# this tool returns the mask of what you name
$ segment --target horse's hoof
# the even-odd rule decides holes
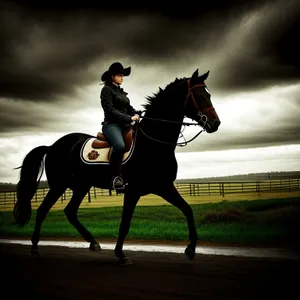
[[[126,257],[119,258],[118,263],[120,265],[131,265],[132,263],[131,261],[128,257],[124,256]]]
[[[193,248],[188,247],[185,249],[185,253],[188,258],[188,259],[193,260],[195,256],[195,250],[191,249]]]
[[[39,258],[40,256],[39,250],[37,249],[31,249],[31,250],[30,254],[32,258]]]
[[[100,244],[98,243],[93,243],[92,245],[91,243],[89,249],[92,251],[101,251],[102,250]]]

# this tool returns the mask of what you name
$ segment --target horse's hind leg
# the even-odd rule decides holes
[[[83,199],[88,192],[90,188],[91,187],[77,187],[73,189],[73,194],[67,206],[65,207],[64,212],[68,219],[70,223],[71,224],[75,227],[80,234],[86,241],[90,243],[90,250],[94,251],[98,251],[102,249],[101,248],[99,244],[95,239],[91,233],[79,222],[77,214],[80,205]]]
[[[38,246],[40,235],[41,226],[46,216],[52,207],[57,201],[61,195],[65,192],[66,188],[58,187],[51,187],[44,199],[43,201],[37,210],[36,221],[34,229],[31,240],[32,241],[31,254],[31,255],[35,256],[39,256]]]
[[[185,254],[187,255],[189,259],[193,259],[195,256],[195,252],[198,238],[195,224],[194,219],[193,212],[190,206],[183,198],[179,193],[175,187],[174,184],[170,184],[160,188],[156,191],[154,193],[163,198],[168,202],[181,210],[185,216],[187,221],[188,226],[190,243],[185,250]]]

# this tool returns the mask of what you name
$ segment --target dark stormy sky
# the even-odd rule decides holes
[[[300,2],[295,0],[262,1],[178,1],[159,1],[141,5],[126,1],[115,1],[99,5],[90,1],[70,6],[63,1],[45,1],[41,4],[31,1],[2,1],[0,15],[0,35],[1,39],[0,56],[0,181],[15,181],[16,175],[12,168],[19,165],[21,160],[30,149],[41,144],[50,144],[66,133],[78,131],[94,134],[100,129],[103,116],[99,96],[101,75],[113,61],[120,61],[123,65],[132,67],[132,74],[122,83],[134,107],[139,108],[146,102],[145,97],[158,91],[159,86],[163,88],[177,77],[189,77],[198,67],[201,74],[210,69],[210,74],[206,82],[212,94],[212,101],[220,117],[222,124],[218,132],[210,135],[205,133],[192,143],[177,150],[181,175],[190,177],[204,175],[195,167],[194,174],[184,172],[196,163],[187,158],[195,157],[201,165],[203,157],[210,153],[215,157],[214,173],[212,165],[206,171],[217,176],[222,165],[225,171],[238,153],[242,153],[238,166],[232,167],[237,173],[250,171],[243,167],[256,158],[260,162],[252,163],[256,171],[282,168],[299,169],[300,137],[300,51],[299,47],[300,15]],[[259,169],[269,156],[263,156],[263,151],[273,154],[266,169]],[[196,132],[196,128],[186,128],[184,133],[188,140]]]

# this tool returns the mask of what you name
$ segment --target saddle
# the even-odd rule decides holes
[[[110,156],[112,148],[108,141],[102,132],[98,132],[96,137],[92,137],[86,140],[81,149],[80,154],[82,161],[88,164],[96,163],[97,164],[109,164],[110,160]],[[125,145],[122,161],[123,164],[127,162],[131,156],[134,148],[134,142],[135,134],[133,128],[129,128],[123,133],[123,138]]]
[[[91,146],[96,149],[105,148],[110,147],[110,145],[106,138],[102,132],[98,132],[96,137],[98,137],[93,141]],[[130,150],[132,142],[133,136],[133,130],[134,129],[130,128],[129,129],[125,131],[123,135],[123,138],[125,145],[124,153]]]

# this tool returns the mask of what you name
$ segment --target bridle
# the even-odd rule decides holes
[[[199,123],[180,122],[172,121],[164,119],[153,118],[142,116],[139,117],[141,118],[155,121],[164,122],[165,122],[187,126],[196,125],[198,126],[200,121],[204,122],[202,127],[203,127],[194,137],[187,141],[185,139],[181,132],[180,132],[185,141],[183,142],[175,143],[171,143],[159,140],[149,136],[140,128],[139,129],[146,137],[156,142],[163,143],[163,144],[181,146],[185,146],[196,138],[204,131],[205,131],[205,127],[207,123],[207,117],[205,113],[215,110],[214,109],[213,105],[207,108],[201,112],[201,111],[196,101],[192,90],[197,87],[205,87],[205,84],[201,83],[201,84],[194,85],[192,88],[190,85],[190,80],[189,78],[187,82],[188,86],[188,90],[186,98],[184,104],[183,108],[184,110],[187,104],[188,104],[188,100],[191,98],[193,102],[195,108],[198,112],[197,114],[200,118],[198,122]],[[145,112],[144,110],[142,113]]]
[[[206,117],[205,113],[215,110],[213,106],[208,107],[201,112],[201,111],[195,99],[194,95],[192,91],[195,88],[199,87],[203,87],[207,86],[203,83],[195,85],[192,87],[190,87],[190,78],[187,83],[188,83],[188,91],[184,105],[184,109],[185,108],[187,104],[189,99],[191,98],[193,102],[195,108],[198,112],[197,114],[200,118],[198,122],[201,120],[203,123],[204,124],[203,127],[204,128],[207,122],[207,115]]]

